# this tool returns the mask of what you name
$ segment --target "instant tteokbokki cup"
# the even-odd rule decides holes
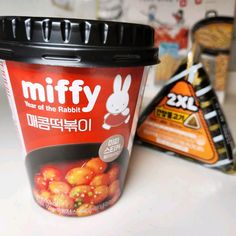
[[[146,78],[148,66],[158,62],[158,51],[153,45],[153,29],[145,25],[122,23],[72,19],[21,17],[2,17],[0,25],[0,49],[1,67],[10,103],[23,145],[26,158],[25,160],[34,198],[40,206],[56,214],[68,216],[85,216],[97,213],[112,206],[121,196],[129,160]]]

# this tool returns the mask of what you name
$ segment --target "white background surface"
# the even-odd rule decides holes
[[[22,155],[20,149],[20,144],[16,136],[16,130],[12,121],[4,90],[0,87],[0,235],[9,236],[30,236],[59,235],[78,236],[82,235],[101,236],[142,236],[171,235],[183,236],[196,235],[234,236],[236,229],[236,176],[229,176],[180,159],[169,156],[145,147],[135,146],[133,151],[124,192],[120,200],[111,208],[96,215],[84,218],[69,218],[54,215],[42,209],[33,201]],[[235,138],[236,136],[236,112],[235,107],[236,97],[231,96],[224,108]]]
[[[64,17],[68,17],[72,18],[75,17],[79,18],[92,19],[96,18],[96,0],[6,0],[0,0],[0,15],[5,15],[3,16],[9,15],[9,16],[13,15],[38,16],[51,17],[49,16]],[[71,7],[71,10],[66,10],[62,7],[64,3],[68,3]],[[56,6],[53,2],[57,2]]]
[[[124,192],[120,200],[111,208],[97,215],[84,218],[67,218],[54,215],[40,208],[32,199],[28,180],[20,147],[20,143],[16,136],[16,130],[12,121],[4,90],[0,87],[0,235],[7,236],[42,236],[46,235],[91,236],[170,236],[174,235],[181,236],[209,235],[220,236],[234,236],[236,231],[236,176],[229,176],[180,159],[169,156],[145,147],[135,146],[133,151]],[[17,0],[10,0],[6,1],[0,0],[1,5],[0,14],[11,14],[46,15],[51,14],[52,9],[45,7],[48,0],[30,0],[31,4],[39,3],[42,8],[29,6],[29,1]],[[235,138],[236,138],[236,111],[235,107],[236,97],[230,96],[224,108]],[[235,93],[236,83],[236,75],[233,75],[229,83],[229,93]],[[54,14],[60,15],[65,13],[60,11]]]

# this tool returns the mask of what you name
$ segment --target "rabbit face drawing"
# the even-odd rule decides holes
[[[128,122],[130,118],[130,110],[128,106],[129,102],[129,96],[128,91],[130,87],[131,83],[131,75],[127,75],[124,82],[122,87],[122,79],[121,75],[117,75],[115,78],[113,85],[113,92],[108,98],[106,104],[106,108],[108,112],[104,117],[104,121],[103,128],[105,129],[109,129],[112,127],[116,127],[122,124],[123,123],[128,123]]]

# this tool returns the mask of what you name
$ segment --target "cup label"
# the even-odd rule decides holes
[[[45,147],[59,145],[82,143],[102,143],[106,140],[115,135],[120,135],[123,137],[124,147],[128,146],[130,135],[136,126],[133,123],[136,105],[140,106],[138,99],[142,94],[141,82],[143,77],[144,67],[124,68],[77,68],[54,66],[38,65],[8,61],[3,61],[1,67],[8,87],[10,91],[9,95],[13,101],[20,131],[22,133],[22,137],[26,153]]]
[[[85,216],[97,213],[113,205],[119,198],[122,191],[127,169],[142,98],[147,70],[143,67],[129,68],[76,68],[55,66],[37,65],[7,61],[2,61],[0,64],[13,114],[25,149],[27,167],[31,182],[33,195],[38,204],[44,208],[56,214],[70,216]]]

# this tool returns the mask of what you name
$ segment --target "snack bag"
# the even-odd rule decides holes
[[[175,74],[166,84],[159,94],[153,100],[141,116],[137,132],[137,137],[141,142],[161,149],[182,157],[193,160],[209,167],[219,169],[228,172],[234,171],[234,155],[235,145],[224,115],[219,103],[216,95],[208,77],[202,65],[199,61],[199,48],[195,43],[191,51],[189,52],[187,60],[184,61]]]

